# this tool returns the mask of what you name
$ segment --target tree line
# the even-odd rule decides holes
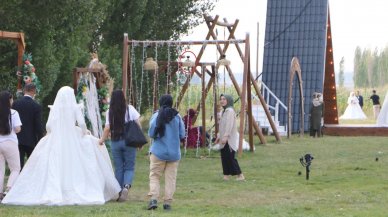
[[[121,84],[122,47],[123,33],[128,33],[129,39],[142,40],[165,40],[178,39],[180,35],[202,22],[202,14],[212,10],[215,0],[122,0],[70,0],[66,1],[52,0],[7,0],[0,3],[0,30],[18,32],[25,32],[26,53],[32,53],[34,66],[42,84],[42,91],[39,98],[44,106],[52,103],[58,89],[62,86],[72,84],[72,70],[76,67],[85,67],[89,61],[91,52],[98,52],[100,61],[106,64],[111,76],[115,79],[115,88],[120,88]],[[17,47],[14,42],[0,39],[0,90],[7,89],[14,92],[16,88],[17,79],[15,74],[17,70]]]
[[[388,83],[388,47],[385,47],[382,51],[376,48],[372,51],[369,47],[363,50],[358,46],[355,51],[354,60],[354,78],[353,76],[355,87],[366,87],[373,88],[383,86]]]

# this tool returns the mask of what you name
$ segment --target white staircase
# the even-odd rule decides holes
[[[267,103],[269,102],[270,98],[275,100],[274,101],[276,102],[274,106],[272,106],[268,104],[266,105],[270,111],[271,114],[275,114],[270,116],[272,117],[271,118],[275,124],[275,125],[280,136],[286,136],[287,134],[287,126],[281,126],[279,123],[279,110],[283,108],[287,112],[287,108],[273,92],[261,81],[257,81],[260,87],[261,93],[264,99]],[[253,98],[256,103],[253,103],[252,108],[252,113],[255,120],[262,129],[267,129],[268,134],[272,134],[273,132],[269,121],[264,110],[263,106],[256,95],[254,95]]]
[[[268,133],[268,134],[272,134],[273,132],[269,121],[265,113],[263,106],[260,104],[254,104],[256,105],[252,105],[252,113],[253,117],[260,127],[261,129],[265,129]],[[286,136],[287,134],[286,126],[282,126],[280,125],[278,120],[275,120],[275,118],[272,114],[271,117],[275,125],[280,136]]]

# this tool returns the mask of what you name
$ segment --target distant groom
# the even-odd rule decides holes
[[[25,85],[24,90],[24,96],[18,100],[13,103],[13,108],[19,113],[22,124],[22,129],[17,135],[18,138],[21,167],[23,167],[25,157],[29,157],[33,151],[36,145],[43,136],[43,129],[41,119],[42,114],[41,110],[42,110],[41,106],[34,100],[36,93],[36,86],[31,83]]]
[[[359,101],[359,104],[362,110],[363,107],[363,98],[361,94],[360,96],[358,89],[356,92],[356,96]]]

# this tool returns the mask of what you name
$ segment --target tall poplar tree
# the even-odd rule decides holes
[[[344,86],[344,67],[345,61],[344,57],[342,57],[340,62],[340,66],[339,79],[339,86],[342,87]]]

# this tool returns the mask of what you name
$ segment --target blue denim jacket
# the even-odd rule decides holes
[[[155,132],[156,123],[158,112],[155,112],[152,116],[150,120],[150,125],[149,129],[148,134],[152,139],[153,137],[153,142],[150,149],[151,153],[155,155],[159,159],[165,161],[175,161],[180,160],[181,156],[180,145],[180,140],[185,138],[185,133],[184,124],[180,115],[176,115],[169,123],[165,125],[165,135],[162,137],[157,136],[157,137],[154,136]]]

